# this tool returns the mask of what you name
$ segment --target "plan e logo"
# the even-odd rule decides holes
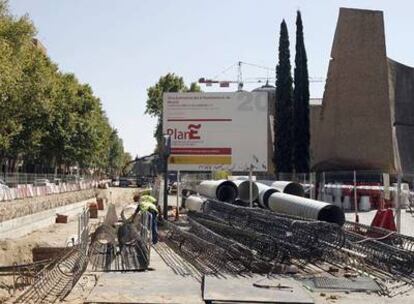
[[[168,128],[167,131],[167,135],[168,135],[174,140],[196,140],[200,139],[199,130],[201,128],[201,124],[190,124],[187,126],[187,130],[180,130],[176,128]]]

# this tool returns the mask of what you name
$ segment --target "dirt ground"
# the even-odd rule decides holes
[[[27,235],[18,239],[11,240],[5,239],[0,239],[0,266],[8,266],[14,263],[20,264],[32,262],[32,249],[37,246],[66,247],[71,238],[77,234],[77,218],[69,218],[68,224],[54,224],[48,227],[34,231]],[[136,188],[111,188],[98,190],[98,197],[106,198],[107,202],[111,202],[116,204],[118,215],[123,206],[133,202],[133,195],[139,190]],[[8,298],[12,292],[11,288],[12,278],[0,276],[0,303],[2,303],[2,299]],[[107,210],[99,212],[98,220],[91,220],[92,223],[101,221]]]

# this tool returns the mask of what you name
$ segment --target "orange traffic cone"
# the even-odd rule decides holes
[[[386,209],[384,210],[377,210],[377,212],[371,224],[371,226],[376,227],[383,228],[388,230],[397,231],[394,219],[394,215],[392,209]]]
[[[383,209],[378,209],[372,221],[371,226],[374,227],[380,227],[382,219],[384,215],[385,210]]]

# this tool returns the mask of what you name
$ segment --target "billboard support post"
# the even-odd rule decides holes
[[[164,182],[163,201],[163,216],[164,220],[168,220],[168,157],[165,157],[164,162]]]
[[[401,233],[401,184],[402,182],[401,175],[402,174],[398,173],[397,178],[397,189],[396,193],[397,197],[396,202],[396,224],[397,232],[400,233]]]
[[[358,206],[357,186],[357,178],[356,171],[354,170],[353,178],[354,188],[353,186],[354,194],[354,200],[355,218],[355,222],[358,223],[359,223]]]
[[[254,207],[253,206],[253,191],[252,174],[253,166],[254,165],[250,164],[249,171],[249,200],[250,208]]]
[[[176,215],[175,213],[176,217],[175,220],[178,221],[179,219],[179,199],[181,190],[180,189],[180,170],[178,170],[177,173],[177,194],[176,199],[177,197],[176,206]]]
[[[170,153],[171,143],[170,136],[168,135],[164,135],[164,151],[163,155],[164,161],[164,183],[163,204],[163,216],[164,220],[168,220],[168,160]]]

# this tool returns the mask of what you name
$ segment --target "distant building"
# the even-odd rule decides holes
[[[273,144],[274,140],[274,118],[275,114],[276,96],[276,88],[270,84],[266,83],[266,84],[260,87],[253,90],[252,92],[266,92],[268,95],[268,121],[267,125],[268,143],[267,151],[268,159],[268,166],[267,174],[273,174],[275,170],[274,164],[273,162],[274,148]]]
[[[152,177],[157,175],[160,169],[159,166],[159,159],[158,154],[153,154],[146,156],[136,159],[136,160],[130,173],[130,175],[133,175],[139,177]]]
[[[311,164],[313,171],[367,170],[393,173],[397,172],[414,173],[414,69],[387,58],[386,50],[383,15],[381,11],[341,8],[335,33],[323,99],[310,99]],[[270,85],[257,89],[269,92],[269,140],[268,149],[269,155],[273,155],[273,144],[274,136],[273,123],[275,107],[275,88]]]
[[[274,174],[275,170],[273,161],[274,149],[274,123],[276,100],[276,88],[268,83],[263,86],[255,89],[254,88],[253,92],[264,92],[268,93],[268,169],[267,174]],[[315,121],[318,119],[321,107],[322,102],[322,98],[310,98],[310,126],[311,136],[315,131],[316,125]]]
[[[401,171],[407,173],[414,173],[414,69],[387,58],[385,41],[383,13],[379,11],[341,8],[334,38],[322,106],[311,108],[311,141],[313,170],[375,170],[387,172]]]

